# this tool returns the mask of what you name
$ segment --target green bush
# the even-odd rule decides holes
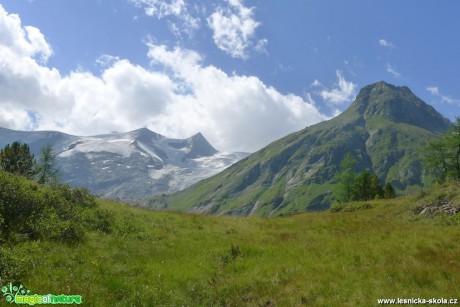
[[[0,242],[5,241],[16,242],[22,238],[34,240],[39,239],[47,239],[69,243],[73,243],[84,240],[86,230],[96,230],[110,233],[114,217],[97,207],[96,198],[85,189],[73,189],[68,185],[57,184],[51,186],[38,184],[23,177],[2,171],[0,171]]]
[[[0,279],[7,280],[16,280],[22,276],[26,272],[27,266],[27,261],[21,256],[15,255],[11,249],[0,245]]]
[[[345,205],[341,203],[335,202],[331,205],[331,206],[329,210],[332,212],[340,212],[344,209]]]
[[[110,211],[98,208],[94,210],[85,210],[82,215],[82,221],[86,226],[89,229],[96,231],[100,231],[104,233],[111,233],[113,229],[114,221],[114,213]]]

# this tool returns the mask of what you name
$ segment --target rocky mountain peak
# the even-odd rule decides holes
[[[437,132],[444,131],[450,127],[450,121],[441,115],[431,106],[427,104],[415,95],[412,92],[407,86],[397,86],[381,81],[362,88],[357,96],[355,101],[350,108],[356,112],[367,121],[379,121],[384,120],[409,124],[417,126],[428,130]]]
[[[187,155],[187,158],[191,159],[199,157],[202,157],[211,156],[219,152],[206,140],[206,139],[200,132],[192,136],[189,140],[189,151]]]

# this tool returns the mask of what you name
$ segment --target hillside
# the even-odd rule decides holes
[[[367,169],[376,173],[382,183],[390,182],[400,193],[416,189],[422,180],[420,149],[431,137],[450,128],[450,122],[430,106],[418,98],[406,87],[397,87],[383,82],[379,82],[362,88],[352,106],[338,116],[287,136],[271,144],[233,165],[217,175],[202,181],[184,190],[167,197],[157,197],[150,202],[150,207],[155,208],[217,214],[268,216],[323,210],[330,206],[334,176],[339,169],[340,162],[346,153],[351,153],[357,161],[357,172]]]
[[[456,183],[415,195],[386,201],[382,200],[350,204],[330,211],[267,219],[193,215],[177,213],[149,211],[100,200],[97,210],[105,210],[106,228],[91,227],[87,229],[83,240],[76,243],[64,243],[55,239],[27,240],[17,236],[13,243],[0,240],[0,273],[2,283],[21,284],[35,293],[81,295],[84,304],[91,306],[156,306],[160,305],[291,306],[309,305],[332,306],[374,306],[379,298],[458,298],[458,285],[460,281],[460,264],[458,259],[460,228],[460,214],[429,213],[442,206],[460,208],[460,187]],[[11,306],[4,299],[0,297],[0,306]]]
[[[242,153],[229,153],[219,152],[211,146],[201,133],[195,135],[187,139],[174,139],[166,137],[144,128],[128,132],[115,132],[108,134],[84,137],[70,135],[55,131],[17,131],[0,128],[0,148],[15,141],[27,143],[37,158],[43,145],[50,144],[57,155],[57,163],[62,175],[61,179],[74,187],[88,188],[91,192],[100,196],[111,199],[138,200],[158,194],[169,193],[183,189],[200,180],[214,175],[247,155]]]

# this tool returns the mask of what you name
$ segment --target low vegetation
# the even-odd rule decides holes
[[[458,258],[460,230],[458,214],[453,216],[440,213],[433,215],[420,215],[418,207],[434,204],[440,199],[448,199],[450,204],[456,206],[460,204],[459,184],[438,186],[433,190],[402,198],[349,203],[326,212],[301,214],[288,217],[266,218],[236,218],[220,216],[203,216],[151,211],[102,200],[96,201],[82,190],[73,190],[65,186],[54,187],[39,185],[24,178],[2,172],[0,177],[2,226],[0,249],[0,281],[20,283],[35,293],[82,295],[84,304],[95,306],[218,305],[240,306],[275,305],[374,305],[377,298],[410,297],[457,297],[460,280],[460,262]],[[3,299],[0,304],[8,304]]]

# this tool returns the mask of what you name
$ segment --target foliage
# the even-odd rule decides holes
[[[336,178],[338,182],[335,189],[334,194],[336,200],[342,203],[346,203],[353,199],[353,194],[354,186],[356,181],[356,177],[354,169],[353,169],[356,162],[352,155],[348,152],[344,157],[340,164],[340,172],[337,173]]]
[[[424,149],[424,167],[428,174],[433,175],[438,182],[442,183],[449,180],[460,180],[460,117],[458,117],[453,125],[451,129],[430,141]]]
[[[23,176],[30,179],[36,174],[34,168],[35,162],[34,156],[35,155],[31,154],[29,146],[26,144],[22,144],[16,141],[11,144],[7,144],[4,148],[0,150],[0,169],[5,171]]]
[[[395,189],[390,183],[386,183],[384,190],[380,184],[378,177],[375,173],[371,173],[369,170],[365,170],[357,175],[353,172],[354,159],[348,152],[345,156],[341,163],[341,171],[337,173],[336,177],[338,181],[334,191],[334,196],[336,201],[343,204],[352,201],[370,200],[383,197],[387,199],[396,197]],[[341,207],[336,204],[332,210],[335,211],[342,211]]]
[[[394,188],[393,187],[390,183],[386,183],[384,190],[383,195],[385,199],[391,199],[396,197],[396,193]]]
[[[51,145],[48,144],[41,149],[40,158],[37,164],[37,179],[38,183],[43,184],[48,183],[53,184],[57,183],[60,175],[58,170],[56,166],[56,155],[53,151]]]
[[[27,263],[28,262],[24,259],[24,255],[19,255],[14,252],[11,247],[8,247],[0,245],[0,287],[2,280],[14,280],[18,278],[26,273]]]
[[[0,240],[13,242],[28,239],[47,239],[72,243],[78,242],[84,239],[86,230],[92,229],[93,226],[107,232],[110,231],[110,218],[101,218],[102,211],[98,210],[94,196],[84,189],[73,189],[66,185],[44,186],[7,172],[0,171]],[[100,220],[97,224],[91,221]]]

